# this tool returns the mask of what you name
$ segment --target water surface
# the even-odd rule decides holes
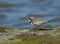
[[[30,25],[30,24],[27,20],[28,16],[30,15],[35,17],[40,18],[44,20],[48,20],[51,21],[50,25],[53,26],[55,26],[60,25],[60,0],[0,0],[0,26],[7,26],[11,27],[24,28],[31,28],[34,26]]]

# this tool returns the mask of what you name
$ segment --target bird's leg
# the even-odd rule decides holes
[[[38,31],[40,28],[40,26],[38,26],[37,29]]]
[[[35,31],[37,28],[37,26],[35,26],[34,29]]]
[[[34,30],[37,30],[37,26],[36,27],[35,25]]]
[[[40,26],[37,26],[33,29],[38,30],[40,29]]]

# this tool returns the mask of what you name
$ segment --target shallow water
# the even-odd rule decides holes
[[[60,25],[60,0],[0,0],[0,26],[8,26],[12,27],[25,28],[31,28],[34,26],[30,25],[30,24],[27,20],[28,16],[30,15],[35,17],[40,18],[44,20],[48,20],[51,21],[50,25],[53,26],[55,26]]]

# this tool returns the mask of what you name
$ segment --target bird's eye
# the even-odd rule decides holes
[[[28,21],[31,21],[31,19],[28,19]]]

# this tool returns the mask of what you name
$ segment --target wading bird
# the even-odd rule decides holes
[[[31,16],[29,16],[28,20],[31,24],[32,25],[36,27],[36,28],[40,28],[43,24],[48,23],[50,22],[46,20],[42,20]]]

